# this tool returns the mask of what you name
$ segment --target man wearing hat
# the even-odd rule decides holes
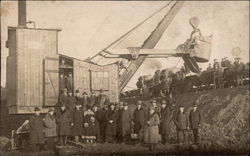
[[[190,126],[192,130],[194,139],[194,144],[198,144],[199,140],[199,130],[201,126],[202,120],[202,115],[200,111],[200,110],[197,109],[197,107],[198,107],[196,103],[193,104],[193,108],[190,112],[189,117]]]
[[[83,92],[82,103],[83,108],[86,108],[88,106],[93,107],[90,105],[89,98],[87,92]]]
[[[33,147],[33,150],[36,151],[38,150],[39,151],[41,150],[42,146],[44,143],[44,136],[43,134],[44,126],[42,117],[40,115],[40,108],[36,106],[34,110],[35,114],[31,116],[29,120],[30,132],[30,143]]]
[[[58,129],[58,133],[60,138],[60,141],[61,145],[66,145],[68,136],[71,135],[71,129],[72,117],[70,112],[67,108],[66,110],[66,104],[64,103],[63,102],[60,108],[60,111],[58,111],[57,116]]]
[[[57,128],[55,115],[54,111],[55,112],[54,108],[50,108],[48,112],[45,117],[44,121],[45,129],[45,136],[47,139],[47,148],[50,150],[55,150],[55,139],[57,135]]]
[[[118,119],[117,110],[116,112],[114,103],[110,103],[110,107],[106,115],[107,126],[106,129],[106,141],[110,143],[115,143],[116,131],[117,117]]]
[[[169,142],[169,135],[171,131],[170,123],[171,119],[172,116],[170,107],[169,103],[167,104],[168,103],[164,100],[162,100],[161,105],[162,107],[160,115],[161,116],[160,129],[160,133],[162,137],[162,144],[170,143]]]
[[[235,60],[234,65],[233,63],[235,74],[234,73],[235,79],[234,77],[236,84],[235,86],[238,86],[243,85],[243,73],[245,66],[241,61],[240,63],[241,58],[240,57],[236,57]]]
[[[71,90],[69,90],[68,93],[67,101],[66,104],[68,105],[66,105],[69,111],[72,112],[75,107],[76,102],[75,97],[74,98]]]
[[[65,85],[68,91],[74,92],[73,91],[73,81],[72,72],[69,72],[69,73],[65,80]]]
[[[156,113],[160,116],[161,108],[157,106],[157,101],[154,99],[151,101],[152,107],[154,107]]]
[[[109,105],[110,102],[108,96],[105,94],[103,89],[100,89],[100,93],[97,97],[97,103],[99,107],[102,107],[104,105]]]
[[[76,141],[78,144],[79,140],[79,137],[82,136],[83,129],[84,109],[83,111],[82,106],[80,102],[78,102],[73,110],[72,115],[72,125],[71,123],[72,129],[72,133],[75,139],[75,143]]]
[[[60,91],[66,88],[65,82],[65,78],[63,73],[60,73],[59,82],[59,89]]]
[[[77,105],[81,105],[82,107],[82,101],[81,94],[79,89],[78,88],[75,92],[75,104]]]
[[[133,115],[134,131],[134,133],[138,135],[139,137],[139,143],[142,143],[143,139],[142,141],[143,138],[141,134],[142,134],[143,127],[146,122],[147,118],[147,113],[142,107],[142,101],[139,100],[137,103],[137,108],[134,110]]]
[[[214,60],[213,68],[218,68],[216,66],[220,67],[218,66],[220,66],[218,61],[219,60],[215,59]]]
[[[188,141],[187,138],[187,130],[189,130],[189,120],[187,112],[184,111],[184,106],[182,105],[179,106],[179,111],[177,112],[176,113],[173,119],[176,126],[177,134],[178,143],[184,143]],[[181,136],[182,134],[182,138]]]
[[[122,116],[124,105],[122,101],[120,101],[118,107],[117,112],[118,116],[117,123],[117,129],[116,127],[117,132],[117,136],[116,139],[117,137],[117,142],[120,143],[122,142]]]
[[[89,104],[92,106],[96,105],[97,101],[97,99],[96,101],[97,97],[95,91],[91,91],[91,94],[89,98]]]
[[[99,122],[100,130],[100,142],[103,143],[106,141],[106,129],[107,123],[106,116],[108,112],[108,107],[107,105],[103,105],[103,107],[101,107],[101,108],[98,114],[97,113],[97,118]]]
[[[130,124],[132,120],[132,115],[130,111],[128,109],[128,105],[125,101],[124,106],[122,112],[121,118],[122,128],[122,142],[127,143],[128,143],[130,134]]]

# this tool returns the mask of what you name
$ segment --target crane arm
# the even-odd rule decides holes
[[[141,47],[143,49],[151,49],[155,47],[155,46],[158,42],[169,25],[172,21],[175,16],[183,5],[184,3],[184,1],[176,1],[176,2],[171,8],[168,12],[160,22],[155,29],[150,35],[144,42]],[[123,73],[122,74],[119,79],[119,91],[121,92],[138,69],[146,58],[148,56],[139,56],[136,60],[132,60],[127,68],[127,70]]]

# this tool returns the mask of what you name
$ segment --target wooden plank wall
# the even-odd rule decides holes
[[[17,48],[16,52],[17,62],[17,83],[18,81],[17,90],[18,95],[16,103],[16,107],[10,109],[10,113],[26,113],[33,112],[34,107],[38,106],[41,107],[43,106],[43,61],[45,57],[50,57],[58,59],[57,44],[57,36],[58,31],[53,30],[29,29],[18,29],[17,27],[16,32],[17,42],[16,44]]]
[[[16,95],[17,97],[16,90],[16,86],[17,82],[15,78],[16,78],[16,54],[15,56],[16,48],[16,32],[15,30],[12,30],[8,31],[8,38],[9,56],[7,58],[7,77],[6,75],[7,81],[6,85],[7,91],[7,97],[9,100],[7,101],[7,105],[10,106],[11,106],[15,105],[16,101]]]
[[[109,91],[106,91],[105,94],[107,94],[109,97],[111,102],[118,102],[119,98],[118,83],[118,68],[116,64],[113,64],[105,66],[101,66],[89,63],[79,60],[74,59],[74,87],[80,89],[81,92],[87,92],[89,96],[90,95],[91,89],[91,72],[89,71],[104,71],[109,73]],[[99,92],[96,93],[99,94]]]

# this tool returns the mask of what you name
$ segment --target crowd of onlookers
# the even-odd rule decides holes
[[[199,134],[198,130],[201,123],[201,114],[195,103],[193,109],[189,114],[185,111],[183,106],[180,106],[179,111],[174,112],[175,103],[170,99],[160,101],[152,100],[150,106],[140,101],[129,105],[125,102],[114,103],[110,102],[107,96],[102,89],[97,97],[93,91],[89,97],[85,91],[82,95],[77,89],[73,98],[71,91],[67,93],[65,88],[64,94],[60,95],[58,109],[50,108],[44,118],[40,114],[40,108],[36,107],[34,111],[36,113],[31,116],[29,122],[30,142],[34,149],[37,150],[46,145],[48,149],[53,150],[56,144],[65,145],[69,142],[73,142],[76,144],[107,143],[118,143],[129,144],[133,143],[140,144],[148,144],[151,150],[155,149],[155,145],[161,141],[163,144],[172,143],[170,140],[171,126],[170,122],[173,121],[176,126],[177,139],[178,143],[183,143],[188,141],[187,136],[187,130],[192,129],[195,144],[199,143]],[[136,105],[136,109],[132,106]]]
[[[209,63],[209,66],[204,70],[200,69],[201,72],[195,75],[199,78],[194,79],[189,75],[190,71],[187,66],[182,66],[180,70],[174,73],[167,70],[156,70],[153,76],[150,77],[149,75],[139,77],[138,81],[137,81],[136,85],[138,89],[136,90],[128,91],[121,94],[122,97],[141,96],[146,92],[150,92],[151,97],[167,96],[169,93],[174,94],[178,94],[191,91],[195,91],[195,89],[205,90],[211,88],[216,88],[235,87],[247,84],[249,81],[249,63],[245,63],[241,62],[241,57],[236,57],[234,62],[230,60],[226,57],[223,57],[220,63],[216,58],[213,64]]]

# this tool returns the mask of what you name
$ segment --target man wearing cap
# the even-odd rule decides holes
[[[128,105],[125,101],[124,106],[122,110],[121,120],[122,126],[122,142],[127,143],[128,143],[130,134],[130,124],[132,120],[132,115],[130,111],[128,109]]]
[[[110,102],[108,96],[105,94],[103,88],[102,90],[101,88],[100,93],[97,97],[97,103],[99,107],[102,107],[104,105],[109,105]]]
[[[117,118],[118,118],[117,112],[116,112],[114,103],[110,103],[110,107],[106,115],[107,126],[106,129],[106,136],[107,142],[111,143],[115,143],[116,131]]]
[[[167,102],[164,100],[162,100],[162,104],[161,102],[162,107],[160,115],[161,117],[160,127],[160,131],[162,138],[162,144],[170,143],[169,142],[169,135],[171,130],[170,126],[171,116],[172,118],[171,111],[169,104],[169,102],[167,106]]]
[[[38,150],[39,151],[41,150],[42,146],[44,143],[44,136],[43,134],[44,126],[42,117],[40,117],[40,108],[38,107],[37,106],[34,110],[35,114],[31,116],[29,120],[30,132],[30,144],[33,146],[33,150],[36,151]]]
[[[142,107],[142,101],[139,100],[137,103],[137,108],[134,110],[133,115],[134,129],[134,133],[138,134],[139,138],[139,143],[142,143],[142,139],[143,139],[141,134],[142,134],[143,127],[146,122],[147,118],[147,113]]]
[[[57,128],[54,108],[50,108],[48,112],[45,117],[44,121],[45,129],[45,136],[47,139],[47,148],[50,150],[55,150],[55,139],[57,135]]]
[[[76,142],[78,143],[79,141],[79,137],[82,136],[83,128],[84,111],[82,108],[81,103],[77,103],[74,109],[73,108],[72,119],[72,125],[71,123],[72,129],[72,133],[75,139],[75,143]]]
[[[63,102],[60,108],[60,110],[57,114],[58,133],[59,134],[60,140],[61,145],[66,145],[68,136],[71,135],[71,129],[72,117],[70,112],[67,108],[66,110],[66,104],[64,103]]]
[[[68,91],[74,92],[73,91],[73,79],[72,74],[70,71],[69,73],[65,80],[65,85]]]
[[[199,140],[199,129],[201,125],[202,121],[202,115],[200,111],[200,110],[197,109],[197,107],[198,107],[196,103],[193,104],[193,108],[190,112],[189,117],[190,126],[192,130],[194,139],[194,144],[198,144]]]
[[[176,126],[177,134],[178,143],[182,143],[187,142],[187,130],[189,130],[189,119],[187,114],[184,110],[184,106],[182,105],[179,106],[179,111],[177,112],[176,113],[173,119]],[[183,139],[181,139],[181,138],[181,133],[183,137]]]

